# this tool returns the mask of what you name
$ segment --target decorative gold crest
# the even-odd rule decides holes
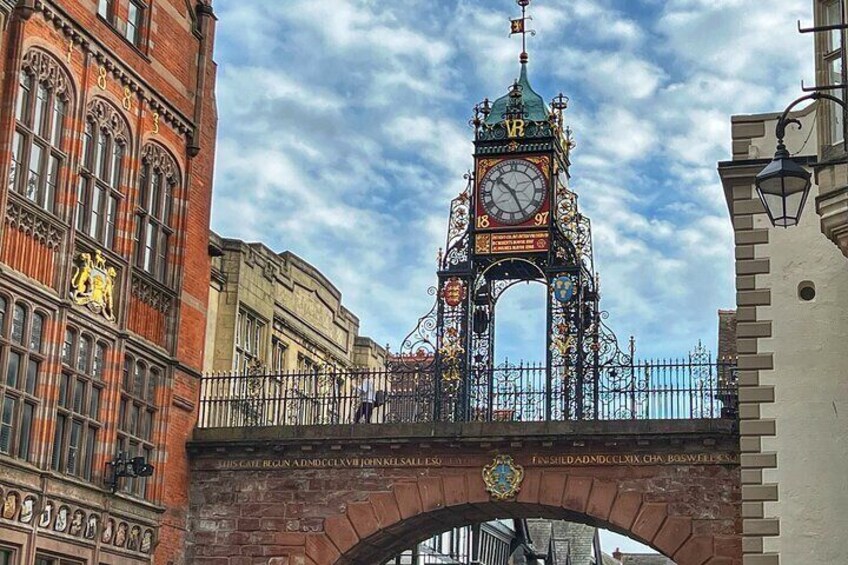
[[[504,501],[515,497],[518,493],[524,477],[524,471],[523,467],[515,464],[511,456],[507,455],[498,455],[490,465],[484,467],[482,473],[487,492],[489,492],[493,499],[497,501]]]
[[[455,307],[461,304],[465,298],[467,293],[465,284],[459,279],[453,276],[444,286],[442,294],[443,299],[449,307]]]
[[[90,253],[81,253],[72,280],[72,296],[75,303],[80,306],[86,306],[93,312],[102,316],[111,322],[115,320],[113,301],[114,282],[117,272],[113,267],[107,267],[106,262],[100,251],[96,250],[93,260]]]

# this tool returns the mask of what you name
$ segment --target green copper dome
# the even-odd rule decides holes
[[[548,110],[541,96],[534,91],[531,86],[527,77],[527,64],[522,62],[520,76],[517,83],[521,88],[521,99],[524,109],[524,118],[531,121],[546,121],[549,115]],[[490,112],[485,121],[486,125],[493,125],[502,122],[507,111],[511,98],[509,93],[495,101]]]

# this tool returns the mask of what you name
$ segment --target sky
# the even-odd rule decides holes
[[[343,303],[361,319],[361,333],[395,348],[432,304],[426,289],[435,283],[436,251],[444,246],[450,200],[465,188],[464,173],[472,168],[471,108],[478,100],[501,97],[519,73],[520,38],[509,38],[509,18],[520,14],[513,0],[216,0],[219,128],[212,228],[223,236],[263,242],[275,251],[290,250],[322,271],[342,293]],[[796,32],[796,19],[809,25],[813,3],[805,0],[534,0],[529,9],[537,35],[528,39],[530,82],[547,101],[562,91],[571,99],[565,118],[575,134],[571,188],[579,194],[581,211],[592,219],[596,267],[601,277],[602,306],[622,344],[634,334],[640,357],[681,357],[701,340],[713,350],[717,339],[717,309],[734,307],[732,231],[716,167],[718,161],[730,159],[730,115],[779,111],[800,94],[800,82],[813,82],[812,38]],[[544,352],[543,287],[522,286],[506,293],[498,313],[498,357],[538,359]]]

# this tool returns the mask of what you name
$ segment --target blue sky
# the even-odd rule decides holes
[[[508,37],[508,19],[518,13],[513,0],[317,0],[255,1],[217,0],[220,130],[212,227],[226,236],[262,241],[277,250],[292,250],[324,272],[341,290],[345,304],[360,317],[363,334],[396,345],[430,304],[426,290],[434,281],[436,251],[444,242],[449,200],[465,186],[461,175],[471,167],[472,131],[467,125],[474,102],[502,95],[518,73],[519,39]],[[729,115],[778,110],[797,95],[801,78],[812,79],[811,40],[795,32],[795,19],[810,20],[810,2],[731,0],[535,0],[530,8],[538,34],[529,40],[531,83],[547,100],[561,91],[572,99],[567,115],[578,145],[573,155],[573,185],[593,223],[597,266],[602,278],[603,307],[611,313],[610,324],[623,340],[632,333],[643,356],[685,354],[700,338],[712,347],[716,339],[716,310],[733,306],[732,237],[715,164],[730,155]],[[542,330],[541,293],[520,289],[505,295],[498,326],[499,355],[534,357]]]
[[[344,304],[360,317],[363,334],[395,347],[430,305],[426,289],[435,282],[435,251],[444,244],[449,201],[464,188],[463,173],[471,167],[472,131],[467,125],[474,102],[502,95],[518,73],[519,39],[508,37],[508,20],[518,13],[514,0],[215,0],[219,20],[216,52],[220,125],[212,228],[225,236],[262,241],[277,251],[291,250],[319,268],[342,291]],[[811,21],[810,0],[534,0],[530,8],[538,34],[529,40],[531,84],[547,101],[561,91],[572,99],[566,116],[578,143],[572,157],[572,186],[580,195],[581,209],[592,218],[597,266],[601,276],[602,304],[622,342],[634,334],[642,356],[680,356],[701,340],[714,349],[718,309],[734,306],[732,234],[716,170],[718,160],[730,159],[730,115],[780,110],[800,93],[800,81],[813,82],[811,38],[795,32],[795,20]],[[498,353],[511,357],[539,357],[544,322],[541,293],[531,285],[508,293],[499,316]]]

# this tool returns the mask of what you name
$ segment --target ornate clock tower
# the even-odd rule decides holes
[[[564,120],[568,99],[560,93],[547,104],[531,85],[528,76],[528,56],[524,48],[520,57],[520,74],[504,95],[492,103],[487,99],[475,106],[471,124],[475,132],[474,168],[465,191],[452,201],[446,246],[440,254],[435,308],[404,343],[405,352],[414,357],[419,345],[432,347],[438,402],[436,418],[464,420],[497,419],[498,397],[504,394],[505,379],[513,379],[509,387],[539,401],[532,407],[532,419],[578,419],[594,417],[605,359],[623,360],[614,337],[602,324],[597,279],[594,272],[590,221],[578,211],[576,194],[569,189],[570,149],[574,146]],[[498,300],[505,290],[520,282],[534,282],[547,287],[545,367],[526,368],[494,365],[495,316]],[[525,28],[527,0],[517,0],[523,17],[512,21],[512,33],[533,33]],[[429,328],[436,335],[423,337]]]

